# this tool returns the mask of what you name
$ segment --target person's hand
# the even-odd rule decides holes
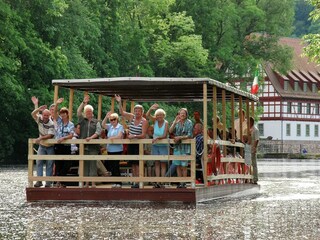
[[[159,105],[155,103],[156,104],[153,104],[150,108],[150,109],[155,110],[159,108]]]
[[[39,107],[39,111],[45,111],[43,110],[47,109],[47,105],[43,105]]]
[[[39,136],[36,140],[36,144],[39,144],[41,140],[41,138]]]
[[[181,137],[180,136],[176,136],[175,138],[174,136],[174,142],[177,143],[181,142]]]
[[[154,139],[152,139],[152,143],[154,144],[155,143],[160,139],[156,138]]]
[[[107,111],[106,118],[109,118],[111,116],[112,112],[110,110],[108,113]]]
[[[181,116],[177,115],[174,121],[175,123],[176,124],[180,122],[180,117]]]
[[[130,134],[126,137],[129,139],[135,139],[136,137],[136,135]]]
[[[59,98],[56,102],[56,104],[61,104],[64,100],[64,98]]]
[[[86,104],[88,104],[88,103],[90,100],[90,96],[88,95],[87,94],[84,98],[83,102]]]
[[[88,142],[91,140],[91,137],[88,137],[85,139],[87,143]]]
[[[38,101],[39,102],[37,97],[33,96],[32,95],[31,99],[34,105],[38,105]]]
[[[60,144],[63,140],[64,142],[64,140],[63,136],[62,138],[60,138],[56,141]]]
[[[118,103],[121,102],[121,96],[116,94],[115,95],[115,99]]]

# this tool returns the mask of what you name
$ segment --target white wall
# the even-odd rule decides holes
[[[265,138],[269,136],[273,136],[273,140],[281,140],[283,136],[283,140],[299,140],[320,141],[320,137],[319,136],[315,136],[315,125],[318,125],[319,132],[320,130],[320,123],[319,121],[315,122],[294,121],[283,121],[281,124],[281,121],[259,121],[258,124],[263,124],[264,126],[264,135],[259,137]],[[291,132],[290,137],[286,135],[286,124],[290,124],[291,128]],[[301,126],[301,136],[297,136],[297,125],[300,124]],[[307,123],[310,127],[310,136],[306,136],[306,127]],[[282,130],[282,135],[281,133]]]

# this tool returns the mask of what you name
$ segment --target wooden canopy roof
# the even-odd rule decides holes
[[[123,99],[134,101],[152,101],[175,102],[183,102],[202,101],[204,95],[203,88],[205,82],[207,85],[207,99],[212,99],[213,95],[213,87],[216,86],[218,99],[222,99],[222,91],[226,89],[226,100],[231,99],[231,95],[234,94],[235,101],[237,101],[241,95],[243,100],[248,99],[254,101],[258,101],[258,97],[249,93],[209,78],[173,78],[151,77],[119,77],[115,78],[103,78],[81,79],[66,79],[54,80],[52,81],[53,85],[66,88],[71,88],[76,90],[85,91],[111,97],[118,93]]]

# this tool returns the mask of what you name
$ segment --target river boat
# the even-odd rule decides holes
[[[29,139],[28,164],[28,185],[26,189],[26,197],[28,202],[41,201],[144,201],[169,202],[173,201],[193,203],[197,203],[241,193],[253,194],[259,192],[259,185],[252,184],[252,169],[246,165],[243,157],[244,143],[227,140],[226,131],[224,131],[222,139],[218,140],[216,129],[214,129],[212,139],[208,135],[207,131],[203,132],[204,145],[204,153],[208,153],[209,148],[216,150],[209,154],[203,154],[202,167],[196,167],[196,151],[194,139],[183,140],[182,144],[191,144],[191,154],[183,156],[167,155],[144,155],[144,144],[152,144],[152,139],[120,139],[116,140],[104,139],[94,139],[90,142],[80,139],[64,141],[65,144],[79,144],[79,155],[37,155],[35,151],[36,140],[32,138]],[[96,95],[98,100],[97,113],[97,119],[101,119],[103,98],[106,96],[111,98],[110,110],[115,112],[115,94],[119,94],[123,100],[123,109],[131,102],[131,112],[135,102],[166,102],[170,103],[199,102],[203,104],[203,114],[202,119],[204,129],[208,129],[208,112],[212,111],[213,126],[217,126],[218,106],[222,109],[220,118],[223,125],[227,126],[227,111],[230,112],[232,133],[234,137],[234,122],[236,109],[246,109],[246,117],[253,115],[258,98],[254,95],[231,86],[209,78],[173,78],[151,77],[119,77],[115,78],[67,79],[53,80],[54,92],[54,103],[58,98],[60,89],[69,90],[69,116],[72,116],[75,94],[81,91],[83,95],[90,94]],[[121,177],[107,176],[100,176],[92,177],[84,176],[84,161],[98,161],[101,160],[119,160],[124,161],[135,160],[139,161],[139,177],[131,177],[130,167],[122,166],[124,173]],[[188,177],[151,177],[145,176],[145,163],[152,160],[189,160],[190,164]],[[42,177],[34,176],[34,160],[79,161],[78,175],[58,177],[58,176]],[[139,155],[84,155],[85,144],[106,144],[108,143],[139,144]],[[76,182],[75,186],[68,186],[64,188],[53,187],[49,188],[42,187],[38,188],[33,187],[34,181]],[[141,188],[134,189],[124,184],[122,188],[111,188],[111,182],[121,182],[125,183],[138,182]],[[240,148],[240,154],[227,156],[227,150],[229,148]],[[85,188],[83,182],[101,182],[96,188]],[[196,171],[203,171],[203,183],[197,183],[196,178]],[[165,188],[154,188],[147,184],[151,182],[164,183]],[[174,183],[187,182],[187,188],[176,188]],[[161,140],[160,143],[174,144],[173,139],[169,140]],[[53,144],[58,142],[53,139],[45,141]],[[247,127],[240,124],[240,129]],[[212,109],[208,109],[208,105],[212,105]]]

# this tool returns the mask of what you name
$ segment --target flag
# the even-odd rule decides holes
[[[257,94],[259,89],[258,81],[259,77],[259,68],[256,68],[255,73],[254,79],[252,84],[251,91],[252,94]]]

